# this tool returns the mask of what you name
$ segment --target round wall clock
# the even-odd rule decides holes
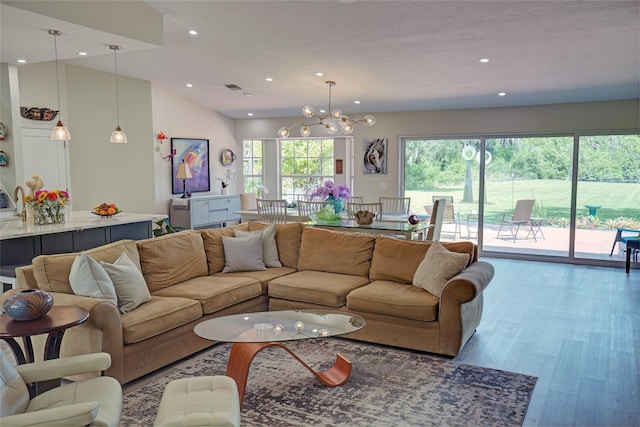
[[[235,161],[236,157],[235,153],[233,153],[233,151],[229,149],[224,149],[221,155],[221,163],[226,166],[230,165]]]

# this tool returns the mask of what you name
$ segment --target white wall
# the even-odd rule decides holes
[[[242,147],[237,145],[234,135],[234,125],[233,120],[214,111],[191,102],[182,96],[152,84],[153,123],[154,135],[154,150],[156,145],[160,151],[154,151],[154,175],[156,184],[156,211],[168,211],[167,201],[172,197],[172,189],[171,162],[161,159],[170,153],[170,138],[193,138],[209,140],[210,192],[206,193],[193,193],[193,196],[209,194],[220,194],[221,185],[216,177],[224,178],[227,168],[223,166],[220,160],[223,149],[231,149],[240,158]],[[235,169],[237,174],[242,174],[242,164],[236,160],[230,168]],[[162,143],[158,143],[156,136],[160,130],[169,138]],[[231,180],[228,189],[230,194],[236,193],[237,181]]]
[[[353,135],[355,142],[355,160],[354,193],[369,196],[395,196],[399,194],[398,147],[399,137],[406,136],[471,135],[503,133],[520,133],[581,131],[585,132],[627,129],[636,131],[640,130],[640,112],[638,100],[619,101],[497,108],[389,113],[374,113],[377,123],[372,127],[365,127],[360,124],[356,125]],[[240,141],[245,138],[275,137],[280,126],[289,126],[300,117],[272,119],[250,119],[236,120],[236,138]],[[387,175],[366,175],[362,174],[363,139],[388,138]],[[312,136],[318,136],[319,128],[312,126]],[[387,190],[380,190],[381,184],[386,186]]]
[[[88,210],[102,202],[116,203],[123,211],[133,213],[167,213],[155,209],[155,190],[153,154],[153,138],[150,82],[141,80],[118,76],[120,125],[128,138],[128,144],[113,144],[108,141],[116,125],[115,75],[74,66],[66,65],[69,128],[72,136],[70,144],[72,210]]]

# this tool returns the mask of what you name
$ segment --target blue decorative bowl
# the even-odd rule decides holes
[[[17,292],[6,299],[3,305],[3,309],[6,314],[17,321],[25,321],[38,319],[46,314],[50,310],[53,305],[53,297],[46,291],[38,289],[28,289]]]

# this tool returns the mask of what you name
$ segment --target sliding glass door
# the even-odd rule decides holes
[[[491,158],[491,162],[487,162],[484,177],[485,189],[483,238],[483,250],[523,254],[567,257],[569,253],[570,230],[571,182],[573,136],[554,136],[552,137],[513,137],[489,138],[485,140],[487,159]]]
[[[585,135],[568,134],[529,136],[512,135],[459,138],[401,138],[404,194],[411,197],[413,210],[420,213],[433,203],[433,198],[444,196],[453,202],[456,218],[443,226],[442,240],[476,239],[482,252],[487,255],[503,255],[518,258],[564,258],[574,260],[596,260],[597,265],[619,265],[624,258],[625,244],[619,240],[621,236],[640,235],[640,134],[610,135]]]
[[[615,237],[640,235],[640,135],[605,135],[583,136],[579,137],[579,158],[577,176],[577,198],[575,216],[575,258],[582,258],[604,260],[608,259],[622,261],[626,245]]]

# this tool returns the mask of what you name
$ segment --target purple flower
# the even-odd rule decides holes
[[[345,184],[336,185],[331,181],[325,181],[322,185],[314,189],[310,194],[311,201],[317,198],[321,198],[323,200],[330,196],[337,198],[342,198],[350,200],[350,195],[351,191]]]

